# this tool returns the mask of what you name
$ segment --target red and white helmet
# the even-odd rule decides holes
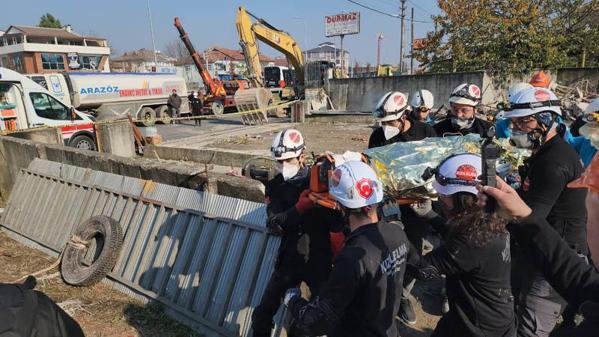
[[[456,87],[451,94],[449,98],[449,103],[469,105],[470,106],[476,106],[480,103],[481,99],[481,89],[477,85],[468,83],[463,83]]]
[[[440,163],[435,172],[435,180],[432,187],[441,195],[452,195],[459,192],[465,192],[477,195],[478,192],[476,186],[482,182],[479,179],[482,173],[482,161],[480,156],[475,154],[465,153],[448,157],[444,161]]]
[[[299,157],[305,148],[304,139],[302,135],[298,130],[294,129],[286,129],[281,131],[275,135],[271,148],[272,157],[276,160],[282,160]]]
[[[510,101],[510,107],[506,110],[505,115],[506,118],[513,118],[529,116],[542,112],[551,112],[558,115],[561,115],[561,103],[558,97],[549,89],[536,87],[525,89],[516,93],[514,97]]]
[[[381,202],[383,198],[383,191],[382,184],[378,179],[376,174],[372,168],[366,164],[360,161],[348,161],[336,168],[329,180],[329,194],[335,198],[337,202],[346,207],[352,209],[357,209],[375,204]]]
[[[407,96],[400,92],[395,91],[386,93],[379,101],[375,107],[373,114],[374,116],[379,122],[383,122],[395,120],[401,118],[407,110],[408,104]]]

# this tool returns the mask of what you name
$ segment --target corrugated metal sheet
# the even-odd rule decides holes
[[[274,265],[274,260],[279,243],[279,238],[267,235],[264,227],[266,216],[264,204],[206,193],[37,159],[27,169],[20,172],[7,207],[0,221],[1,225],[53,251],[60,252],[76,226],[89,217],[101,214],[109,216],[121,223],[125,237],[119,260],[110,275],[116,288],[129,294],[158,300],[167,306],[175,317],[199,327],[206,336],[249,336],[253,308],[258,304]]]

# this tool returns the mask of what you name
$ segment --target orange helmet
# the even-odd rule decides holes
[[[590,164],[585,171],[581,176],[581,177],[569,183],[567,187],[574,188],[588,188],[595,193],[599,193],[599,154],[596,154]]]
[[[539,71],[533,75],[529,83],[534,87],[538,87],[549,88],[550,83],[551,81],[551,77],[543,71]]]

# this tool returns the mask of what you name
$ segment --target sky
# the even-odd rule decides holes
[[[346,0],[247,0],[243,1],[217,0],[149,0],[153,21],[156,49],[163,50],[167,43],[178,40],[178,34],[173,25],[174,16],[179,16],[196,49],[201,50],[216,45],[228,48],[239,49],[235,20],[236,8],[241,5],[254,14],[263,18],[274,26],[291,34],[305,51],[325,41],[331,41],[339,45],[339,37],[326,38],[324,31],[324,16],[353,11],[361,12],[361,33],[344,37],[344,48],[350,52],[351,62],[376,64],[377,33],[383,34],[381,63],[397,63],[399,58],[400,20],[361,7]],[[71,24],[74,30],[85,35],[93,35],[107,38],[114,54],[119,55],[125,52],[143,48],[152,49],[147,0],[108,0],[87,2],[79,0],[23,0],[10,2],[10,6],[4,6],[4,14],[0,20],[0,31],[13,24],[37,25],[41,15],[48,12],[58,18],[63,25]],[[407,0],[406,5],[406,18],[410,17],[410,10],[414,6],[415,18],[414,29],[414,38],[425,37],[426,32],[435,30],[430,17],[440,12],[435,0]],[[355,0],[393,16],[399,14],[400,0]],[[261,51],[271,56],[279,56],[278,52],[262,44]],[[405,47],[409,50],[410,24],[406,19]]]

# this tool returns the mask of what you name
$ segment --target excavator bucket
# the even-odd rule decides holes
[[[273,97],[271,92],[265,88],[252,88],[248,89],[238,90],[235,94],[235,101],[238,111],[242,113],[242,122],[247,125],[251,125],[264,124],[268,123],[268,119],[267,114],[269,109],[273,104]]]

